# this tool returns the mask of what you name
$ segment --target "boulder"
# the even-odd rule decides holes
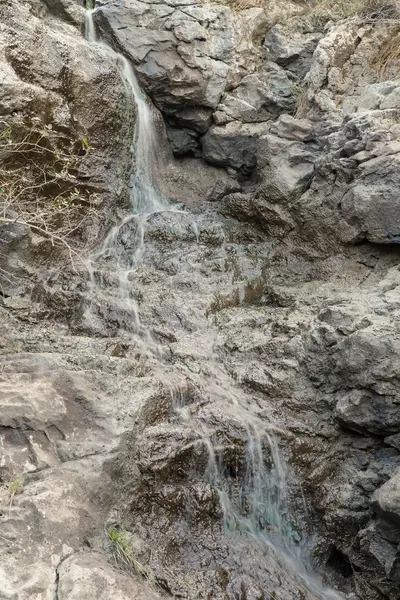
[[[271,28],[266,35],[263,46],[264,48],[266,59],[275,63],[285,68],[295,74],[301,80],[309,70],[313,53],[321,35],[316,33],[303,33],[301,31],[296,31],[294,27],[287,28],[279,24]]]
[[[336,406],[336,414],[339,421],[344,426],[354,430],[364,432],[368,431],[378,435],[386,435],[397,431],[400,427],[400,405],[397,399],[379,394],[371,390],[353,390],[345,394],[341,395]]]
[[[391,244],[400,244],[400,202],[398,191],[400,184],[400,149],[397,143],[390,142],[382,145],[375,149],[376,156],[364,162],[360,165],[356,180],[344,197],[341,206],[342,213],[345,219],[356,231],[355,241],[367,240],[374,243]]]
[[[312,122],[306,119],[300,119],[296,118],[291,115],[284,113],[271,125],[271,132],[281,138],[282,138],[294,141],[304,142],[308,142],[315,139],[315,135]]]
[[[57,596],[59,600],[91,600],[95,597],[99,600],[109,600],[112,596],[113,600],[160,600],[165,596],[156,592],[151,586],[140,580],[139,576],[133,577],[123,573],[108,562],[105,555],[98,552],[85,552],[67,557],[61,564],[58,569]]]
[[[204,160],[213,165],[226,168],[230,167],[248,176],[256,167],[259,139],[265,129],[265,126],[259,125],[243,125],[240,123],[231,122],[223,126],[214,126],[210,128],[206,135],[201,138],[202,152]]]
[[[167,126],[166,131],[168,140],[175,156],[200,156],[201,154],[200,145],[195,132],[187,129],[183,129]]]
[[[388,481],[375,492],[372,498],[372,508],[380,515],[386,519],[393,521],[398,524],[400,524],[400,469]]]
[[[106,0],[101,1],[94,17],[102,35],[117,49],[132,60],[141,84],[160,110],[177,123],[204,133],[204,124],[208,121],[211,111],[216,108],[227,85],[231,70],[238,60],[237,48],[248,49],[249,56],[259,53],[250,42],[251,28],[256,28],[256,22],[246,21],[246,32],[235,21],[239,20],[227,6],[200,4],[191,0],[183,7],[178,4],[143,3],[136,0],[128,0],[121,6]],[[257,14],[261,14],[261,9],[254,9]]]
[[[301,196],[311,184],[314,173],[314,164],[318,154],[318,146],[306,145],[305,143],[284,139],[277,135],[266,134],[262,136],[259,143],[257,172],[261,181],[260,191],[273,202],[286,204],[296,197]],[[294,119],[291,124],[293,128],[293,136],[296,137],[296,123]],[[305,126],[301,122],[299,129]]]
[[[260,71],[256,74],[250,74],[244,77],[236,88],[228,93],[224,94],[214,114],[214,121],[220,125],[230,121],[239,121],[243,123],[251,123],[267,121],[275,118],[285,111],[291,112],[295,109],[294,84],[282,68],[272,65],[268,70]]]

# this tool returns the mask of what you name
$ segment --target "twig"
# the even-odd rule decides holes
[[[27,221],[22,221],[18,219],[12,219],[0,217],[0,222],[11,223],[19,222],[22,225],[28,226],[31,229],[36,231],[44,235],[50,239],[53,246],[55,242],[65,246],[68,249],[71,261],[73,263],[72,255],[74,255],[88,270],[88,266],[79,253],[74,250],[63,237],[59,236],[56,234],[40,227]]]

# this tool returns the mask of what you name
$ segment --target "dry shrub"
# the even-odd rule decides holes
[[[35,117],[29,123],[15,119],[9,122],[0,122],[0,226],[16,222],[29,226],[32,231],[50,239],[53,244],[62,245],[68,248],[70,255],[75,254],[68,241],[93,211],[94,197],[84,192],[78,180],[79,165],[91,148],[86,140],[70,139],[65,135],[54,131],[50,125],[46,125]]]
[[[228,6],[234,11],[238,12],[252,8],[258,7],[265,8],[268,3],[267,0],[217,0],[215,3]]]
[[[294,89],[295,107],[293,112],[293,116],[298,119],[306,118],[305,117],[310,109],[310,104],[308,96],[308,89],[306,85],[299,85]]]
[[[237,307],[243,305],[257,306],[263,302],[266,291],[267,281],[265,275],[261,275],[253,279],[244,283],[242,287],[234,289],[230,294],[223,294],[219,291],[214,295],[213,299],[206,313],[208,316],[213,315],[227,308]]]
[[[313,26],[317,28],[324,26],[327,22],[353,18],[365,23],[370,22],[392,21],[400,19],[400,4],[399,0],[295,0],[297,4],[304,6],[302,15],[310,19]]]
[[[400,73],[400,28],[398,28],[381,46],[377,52],[372,62],[372,65],[376,70],[379,80],[383,81],[387,79],[394,79],[399,77]]]

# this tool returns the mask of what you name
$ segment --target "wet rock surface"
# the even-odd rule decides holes
[[[399,600],[400,568],[399,250],[398,243],[399,78],[389,44],[398,34],[395,23],[348,21],[313,27],[296,18],[298,5],[276,5],[269,15],[260,6],[241,9],[191,2],[100,1],[96,3],[95,22],[105,39],[133,62],[143,89],[163,115],[175,163],[167,153],[159,185],[173,203],[144,217],[130,216],[117,231],[113,252],[103,254],[89,277],[83,264],[71,265],[67,254],[53,251],[47,239],[22,223],[0,224],[0,484],[0,596],[21,600],[163,597],[261,600],[326,599]],[[77,244],[99,250],[101,223],[128,215],[125,199],[129,181],[134,109],[114,53],[83,41],[84,11],[72,0],[19,3],[9,0],[0,7],[2,49],[1,119],[43,119],[55,130],[93,145],[76,185],[94,190],[100,201],[96,223]],[[166,147],[163,121],[154,109],[162,151]],[[121,266],[127,276],[128,297],[121,294]],[[135,256],[141,234],[145,243],[138,263]],[[378,62],[377,47],[385,49],[386,63]],[[288,17],[286,23],[273,22],[277,11]]]

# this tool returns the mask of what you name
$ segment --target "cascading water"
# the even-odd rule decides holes
[[[114,53],[121,65],[121,76],[126,86],[128,98],[133,96],[136,108],[136,122],[132,145],[132,153],[134,157],[134,166],[131,184],[131,198],[132,212],[110,231],[101,247],[91,256],[90,280],[94,299],[99,289],[99,284],[103,278],[101,266],[103,262],[115,264],[119,280],[119,311],[131,320],[131,328],[134,333],[141,333],[149,345],[151,341],[148,331],[141,327],[139,313],[137,304],[130,292],[130,282],[142,257],[144,249],[144,239],[147,219],[154,213],[172,210],[168,203],[157,190],[152,181],[153,171],[157,170],[159,157],[156,150],[157,138],[151,111],[146,98],[141,91],[131,65],[123,55],[116,53],[106,44],[98,39],[93,17],[94,10],[86,10],[85,34],[87,40],[98,45],[108,52]],[[134,251],[127,256],[121,257],[117,249],[117,240],[126,225],[134,220],[136,227],[134,245]]]
[[[268,548],[278,566],[293,583],[294,588],[299,586],[310,594],[306,597],[321,600],[339,600],[343,597],[336,592],[325,587],[306,565],[311,562],[296,539],[294,528],[290,526],[290,518],[286,489],[286,470],[282,462],[273,429],[259,420],[240,400],[240,391],[218,365],[218,361],[211,356],[209,362],[211,384],[208,391],[224,406],[224,414],[232,413],[246,431],[247,443],[244,454],[245,471],[239,485],[232,486],[226,476],[226,466],[211,432],[201,423],[195,423],[195,427],[202,430],[202,439],[208,451],[209,458],[206,476],[213,488],[217,490],[226,528],[232,537],[245,535],[260,547],[260,554]],[[157,164],[157,138],[150,107],[141,91],[130,63],[97,38],[93,15],[94,11],[86,11],[86,40],[99,45],[105,51],[114,53],[121,66],[121,75],[126,85],[128,95],[133,96],[136,106],[136,123],[132,146],[135,163],[132,176],[132,212],[110,231],[101,247],[90,258],[91,303],[89,313],[96,302],[100,312],[102,303],[115,300],[105,297],[107,287],[102,266],[110,263],[118,277],[118,291],[119,313],[125,315],[123,323],[130,322],[129,330],[143,350],[158,359],[160,352],[149,331],[141,324],[138,306],[131,293],[132,280],[143,259],[145,248],[146,225],[150,216],[158,213],[177,212],[157,190],[154,184],[154,169]],[[189,423],[193,418],[176,392],[171,391],[178,420],[185,424]],[[122,256],[118,241],[125,227],[134,221],[135,227],[128,232],[135,239],[130,241],[131,251]],[[270,456],[268,465],[265,457],[267,449]],[[198,229],[196,224],[194,230],[198,239]]]

